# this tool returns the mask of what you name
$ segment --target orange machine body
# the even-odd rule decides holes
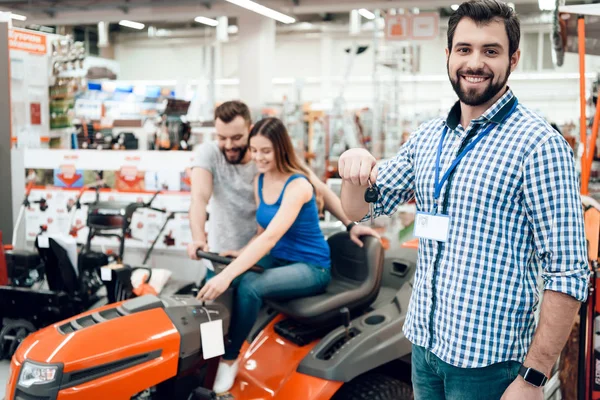
[[[81,320],[87,316],[91,316],[91,311],[60,322],[32,334],[25,339],[16,352],[11,362],[11,373],[6,389],[6,399],[13,399],[21,367],[26,360],[41,363],[63,363],[63,375],[144,354],[160,351],[160,356],[122,371],[58,391],[58,400],[80,400],[120,398],[129,398],[135,394],[169,379],[177,374],[180,340],[180,335],[163,309],[157,308],[108,320],[97,325],[92,329],[83,329],[68,333],[61,333],[59,327],[74,320]],[[99,312],[113,308],[120,304],[112,304],[92,311]]]
[[[284,317],[280,315],[270,322],[250,344],[246,342],[242,348],[239,364],[239,370],[235,385],[230,392],[234,399],[253,400],[279,399],[284,400],[321,400],[330,399],[344,382],[330,381],[300,373],[296,371],[299,364],[312,350],[318,341],[300,347],[288,341],[277,334],[273,326]]]

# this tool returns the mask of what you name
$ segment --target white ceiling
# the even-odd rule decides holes
[[[165,22],[186,21],[198,15],[209,17],[226,16],[233,17],[238,16],[244,9],[221,0],[72,0],[0,0],[0,9],[22,14],[28,17],[26,24],[53,25],[74,25],[95,24],[100,21],[117,22],[123,19],[129,19],[142,22]],[[357,8],[378,9],[396,9],[417,7],[423,10],[447,7],[461,1],[443,0],[256,0],[261,4],[289,15],[299,17],[309,14],[345,13]],[[517,5],[537,5],[538,0],[511,0]]]

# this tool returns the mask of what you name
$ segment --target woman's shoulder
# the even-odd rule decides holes
[[[304,194],[308,194],[312,195],[313,191],[313,187],[307,177],[301,174],[295,174],[288,177],[289,181],[285,189],[285,194],[290,193],[296,195]]]

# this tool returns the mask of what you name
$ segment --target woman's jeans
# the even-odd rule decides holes
[[[446,363],[421,346],[412,345],[412,381],[415,400],[499,400],[510,384],[517,378],[519,369],[521,364],[515,361],[502,362],[482,368],[459,368]]]
[[[234,280],[231,286],[235,289],[232,314],[229,332],[229,342],[226,346],[223,359],[230,360],[237,359],[244,341],[249,334],[256,321],[264,299],[279,300],[286,300],[315,295],[323,292],[331,280],[330,269],[304,263],[292,263],[266,256],[257,263],[264,268],[264,272],[258,273],[251,271],[246,272]],[[214,272],[208,270],[207,279],[213,278]]]

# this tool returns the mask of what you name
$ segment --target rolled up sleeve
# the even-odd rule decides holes
[[[587,246],[584,225],[583,213],[579,191],[579,184],[574,164],[573,152],[561,136],[552,136],[534,150],[525,161],[523,172],[523,194],[528,220],[534,237],[535,255],[542,263],[542,273],[545,289],[563,293],[583,302],[587,299],[590,273],[587,258]]]

